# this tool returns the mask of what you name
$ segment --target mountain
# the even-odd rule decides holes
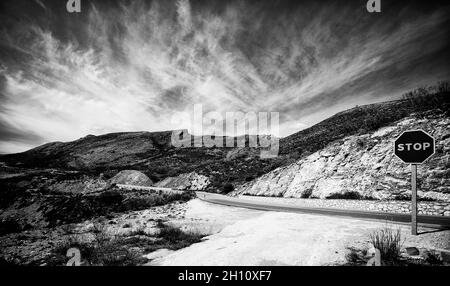
[[[174,147],[171,143],[172,131],[156,132],[134,132],[112,133],[98,136],[90,135],[71,142],[56,142],[45,144],[22,153],[4,155],[0,156],[0,161],[10,167],[39,169],[48,168],[77,171],[90,175],[97,176],[101,173],[107,177],[112,177],[120,171],[128,169],[138,170],[146,174],[152,181],[157,182],[167,178],[194,172],[208,177],[211,182],[209,189],[216,190],[228,181],[238,185],[253,180],[279,167],[291,164],[349,136],[364,135],[414,114],[425,114],[430,111],[448,116],[449,104],[449,88],[447,83],[426,89],[419,89],[406,94],[403,99],[399,100],[356,107],[337,114],[311,127],[280,139],[279,156],[269,159],[259,157],[262,148],[258,147],[235,148],[231,147]],[[249,135],[234,138],[235,141],[245,140],[248,144]],[[191,141],[202,139],[193,135]]]

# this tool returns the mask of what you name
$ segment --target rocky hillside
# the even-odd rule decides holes
[[[242,186],[235,193],[265,196],[277,196],[301,198],[355,198],[378,199],[410,199],[410,166],[400,161],[393,153],[393,142],[403,131],[413,129],[423,129],[436,138],[436,153],[425,164],[418,166],[418,194],[420,199],[450,202],[450,118],[442,113],[429,112],[424,114],[410,116],[387,126],[366,134],[348,136],[330,143],[326,147],[307,156],[289,165],[278,168]]]
[[[197,191],[206,189],[210,183],[208,177],[193,172],[189,173],[182,174],[176,177],[169,177],[155,184],[156,187],[176,188],[182,190],[190,190]]]
[[[351,136],[363,136],[377,129],[391,124],[414,113],[421,114],[430,110],[448,115],[450,87],[447,82],[437,86],[425,89],[419,89],[409,93],[401,100],[386,102],[363,106],[359,106],[337,114],[311,127],[281,139],[279,156],[271,159],[260,158],[260,148],[198,147],[174,147],[171,143],[172,131],[158,132],[132,132],[114,133],[97,136],[90,135],[71,142],[55,142],[46,144],[22,153],[5,155],[0,156],[0,167],[9,172],[7,168],[22,169],[55,169],[69,171],[77,171],[96,178],[102,173],[108,180],[122,170],[137,170],[145,174],[152,182],[156,183],[170,177],[184,176],[193,172],[208,177],[210,183],[208,187],[210,191],[216,191],[227,183],[239,185],[261,176],[279,167],[289,165],[322,149],[333,142]],[[234,138],[235,142],[242,140],[248,141],[248,135]],[[200,139],[193,136],[192,141]]]
[[[136,132],[114,133],[97,136],[90,135],[71,142],[56,142],[46,144],[22,153],[0,156],[0,161],[4,167],[31,169],[42,169],[51,168],[65,170],[78,171],[95,176],[103,174],[107,177],[112,177],[122,170],[138,170],[146,174],[154,183],[166,178],[196,171],[206,175],[211,178],[212,186],[220,186],[223,180],[238,180],[244,173],[253,178],[271,170],[273,165],[279,166],[282,161],[281,157],[270,160],[260,158],[260,148],[246,147],[242,148],[216,147],[174,147],[171,143],[172,130],[164,132]],[[235,143],[239,140],[248,140],[248,137],[235,137]],[[193,136],[193,140],[199,138]]]

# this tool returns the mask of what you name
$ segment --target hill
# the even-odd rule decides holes
[[[450,175],[448,159],[450,155],[450,151],[448,147],[450,143],[450,118],[442,113],[430,111],[424,114],[415,114],[402,119],[382,128],[363,134],[352,135],[332,142],[325,147],[288,165],[276,169],[256,179],[241,186],[234,194],[240,194],[296,198],[345,199],[392,200],[410,200],[411,196],[410,173],[410,167],[393,154],[393,141],[404,131],[414,129],[421,129],[427,131],[435,138],[436,146],[436,153],[423,164],[418,166],[418,200],[437,201],[450,204]]]
[[[448,117],[449,103],[449,83],[442,83],[437,86],[418,89],[406,94],[403,99],[399,100],[356,107],[337,114],[311,127],[281,139],[279,156],[271,159],[263,159],[259,157],[259,148],[200,147],[176,148],[170,144],[172,131],[156,132],[134,132],[112,133],[99,136],[90,135],[71,142],[55,142],[46,144],[22,153],[4,155],[0,156],[0,161],[10,167],[39,169],[50,168],[82,172],[89,175],[97,176],[102,173],[108,179],[122,170],[130,169],[142,171],[154,182],[185,173],[195,172],[209,177],[211,181],[210,190],[216,190],[228,181],[238,184],[250,181],[283,165],[288,165],[321,149],[333,142],[349,136],[365,134],[414,114],[425,114],[430,110]]]

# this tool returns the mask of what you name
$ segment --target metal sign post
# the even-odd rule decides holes
[[[435,150],[435,141],[432,136],[422,130],[410,130],[402,133],[394,142],[394,154],[405,163],[411,164],[411,230],[412,235],[417,235],[417,165],[421,164],[434,154]]]
[[[411,216],[411,224],[412,222],[411,229],[411,234],[413,235],[417,235],[417,186],[416,182],[417,174],[417,165],[415,164],[411,164],[411,179],[412,193],[411,198],[412,196]]]

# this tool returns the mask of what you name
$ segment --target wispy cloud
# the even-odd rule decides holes
[[[188,126],[173,126],[169,118],[178,111],[191,111],[194,104],[202,103],[205,112],[216,111],[223,114],[227,111],[280,111],[281,135],[287,135],[348,107],[396,96],[403,90],[449,77],[449,72],[441,57],[448,60],[449,7],[423,12],[406,6],[376,17],[366,12],[355,3],[342,6],[305,3],[291,7],[278,6],[266,3],[239,1],[205,3],[197,1],[182,1],[122,2],[107,7],[103,4],[83,8],[83,18],[66,15],[56,18],[60,21],[75,21],[75,32],[32,21],[26,23],[16,22],[1,32],[0,60],[1,96],[0,118],[2,133],[0,148],[3,152],[15,151],[49,141],[73,140],[85,135],[121,131],[180,129]],[[36,0],[45,10],[50,8]],[[419,63],[423,71],[413,67]]]

